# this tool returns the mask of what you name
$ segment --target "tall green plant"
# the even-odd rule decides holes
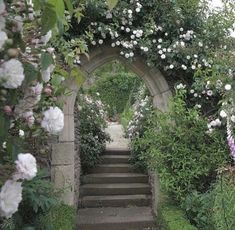
[[[200,116],[199,112],[195,109],[189,109],[184,101],[185,97],[185,92],[182,90],[177,92],[175,98],[171,101],[169,113],[156,113],[143,137],[134,144],[142,150],[140,156],[142,160],[146,161],[149,167],[153,170],[157,170],[159,174],[162,186],[167,191],[178,201],[184,199],[186,195],[195,190],[205,192],[209,187],[211,183],[216,177],[216,169],[227,162],[229,154],[223,134],[216,130],[214,130],[212,134],[207,132],[207,120]]]

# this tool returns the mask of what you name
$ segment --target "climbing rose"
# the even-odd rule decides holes
[[[16,165],[16,172],[14,176],[14,178],[15,180],[22,179],[30,180],[34,178],[35,177],[37,173],[37,169],[36,160],[34,156],[29,153],[24,153],[26,154],[21,153],[19,154],[18,155],[18,159],[15,161]]]
[[[64,125],[64,115],[62,111],[57,107],[51,107],[43,113],[44,115],[44,117],[41,123],[41,126],[47,131],[51,134],[58,134],[63,129]]]
[[[3,186],[2,185],[0,196],[0,216],[8,218],[11,218],[14,213],[18,210],[19,203],[21,202],[22,198],[22,184],[21,182],[17,182],[13,180],[7,180]]]
[[[11,88],[9,89],[19,88],[17,87],[21,86],[22,82],[24,79],[24,70],[21,62],[15,59],[12,59],[2,64],[2,66],[0,69],[0,82],[3,81],[3,83],[2,85],[6,88]]]
[[[33,115],[33,111],[28,111],[26,112],[21,116],[27,121],[28,126],[31,127],[32,127],[33,123],[34,125],[35,119]]]

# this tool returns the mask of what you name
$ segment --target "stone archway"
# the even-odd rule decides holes
[[[64,129],[60,135],[57,143],[52,144],[52,149],[51,164],[52,162],[51,171],[52,179],[57,188],[65,188],[62,199],[69,205],[74,205],[76,202],[74,189],[75,185],[75,179],[74,181],[75,173],[74,166],[75,162],[74,159],[75,155],[74,116],[74,107],[77,94],[79,89],[74,79],[69,79],[66,83],[71,92],[71,94],[63,99],[65,103],[64,107],[65,123]],[[143,79],[153,99],[154,107],[163,112],[168,109],[169,98],[171,97],[171,92],[167,82],[158,69],[148,67],[140,56],[135,58],[132,62],[128,61],[120,55],[120,48],[112,48],[107,46],[103,46],[92,49],[90,52],[90,56],[89,60],[84,57],[81,61],[81,70],[85,76],[89,75],[97,68],[108,62],[116,59],[120,61],[131,70]],[[158,184],[157,177],[153,176],[153,184]],[[157,199],[157,195],[158,191],[157,190],[153,192],[154,199]],[[159,186],[153,186],[154,189]]]

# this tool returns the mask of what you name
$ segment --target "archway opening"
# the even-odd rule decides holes
[[[65,202],[72,205],[76,204],[78,196],[76,187],[76,183],[77,178],[75,178],[76,167],[75,158],[76,153],[75,148],[75,137],[74,106],[79,89],[75,79],[71,79],[66,82],[71,91],[70,95],[66,96],[64,99],[65,103],[64,107],[65,123],[63,131],[59,137],[59,142],[52,145],[52,161],[51,174],[55,185],[59,188],[66,188],[62,197]],[[116,59],[122,63],[142,79],[149,90],[151,98],[152,98],[154,107],[161,111],[167,111],[169,99],[171,96],[171,91],[167,82],[159,70],[149,67],[141,56],[136,56],[133,61],[129,62],[124,58],[120,56],[120,50],[117,48],[112,48],[105,46],[98,47],[90,51],[90,57],[88,60],[85,56],[81,61],[80,71],[86,76],[91,75],[96,69],[104,64]]]

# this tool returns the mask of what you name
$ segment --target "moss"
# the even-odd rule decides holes
[[[74,230],[75,228],[75,216],[76,212],[74,208],[70,206],[64,204],[60,204],[60,205],[54,207],[49,210],[49,212],[43,215],[40,215],[36,224],[36,230]]]

